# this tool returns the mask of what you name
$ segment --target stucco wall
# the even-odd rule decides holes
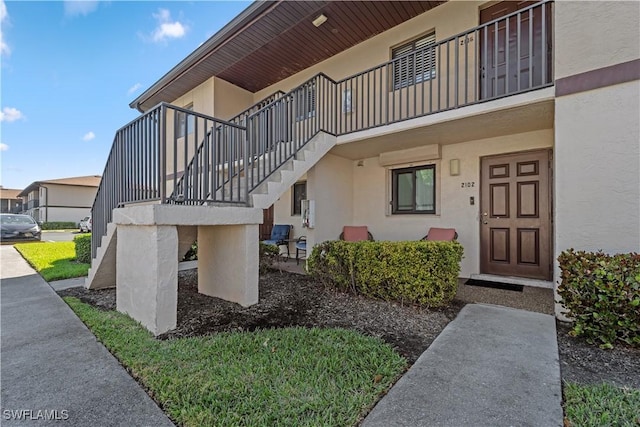
[[[602,250],[609,252],[640,251],[640,110],[640,80],[562,97],[556,98],[556,149],[555,153],[556,171],[556,248],[558,252],[571,247],[588,250]]]
[[[632,60],[638,58],[640,54],[640,2],[634,1],[580,1],[558,0],[554,3],[555,13],[554,17],[555,45],[555,75],[556,79]]]
[[[344,225],[358,225],[353,222],[353,168],[354,162],[350,160],[327,153],[307,174],[307,198],[315,201],[315,229],[306,229],[307,240],[309,249],[315,244],[324,241],[337,239]]]
[[[226,81],[215,77],[214,100],[214,107],[215,117],[220,119],[227,120],[235,116],[249,107],[253,104],[253,94]]]
[[[171,102],[171,104],[181,107],[185,107],[193,103],[193,110],[203,114],[213,116],[214,114],[214,79],[213,76],[192,90],[182,96]]]
[[[47,184],[45,185],[48,190],[44,190],[45,198],[40,200],[40,205],[45,204],[45,199],[48,206],[81,207],[84,208],[92,206],[97,192],[97,187],[86,187],[63,185]]]

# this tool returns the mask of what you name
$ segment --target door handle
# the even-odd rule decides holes
[[[485,212],[483,213],[482,224],[488,224],[487,217],[488,216],[487,212]]]

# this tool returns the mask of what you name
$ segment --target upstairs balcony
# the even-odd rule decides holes
[[[32,209],[36,208],[40,206],[39,201],[39,199],[31,199],[33,200],[29,200],[26,205],[26,209]]]
[[[336,136],[342,136],[542,89],[553,86],[552,1],[542,1],[443,40],[423,37],[406,51],[398,51],[392,60],[340,80],[320,73],[286,93],[277,93],[255,105],[231,120],[224,121],[192,111],[162,103],[119,130],[116,134],[93,208],[93,253],[97,250],[114,208],[133,203],[250,205],[250,193],[264,190],[265,182],[287,162],[294,158],[313,137],[321,132]]]

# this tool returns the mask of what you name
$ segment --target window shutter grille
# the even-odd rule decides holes
[[[397,47],[392,50],[392,59],[394,59],[393,72],[393,79],[394,89],[399,89],[435,77],[435,32],[426,36]]]

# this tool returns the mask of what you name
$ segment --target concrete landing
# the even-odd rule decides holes
[[[1,400],[2,426],[39,426],[58,425],[81,426],[174,426],[171,422],[139,385],[129,375],[112,355],[107,351],[46,282],[24,260],[12,246],[4,246],[0,248],[1,304],[1,375],[2,379]]]
[[[455,320],[451,322],[409,370],[377,405],[363,422],[363,427],[416,426],[492,426],[561,426],[563,419],[561,404],[561,384],[554,316],[491,305],[471,304],[464,307]]]

